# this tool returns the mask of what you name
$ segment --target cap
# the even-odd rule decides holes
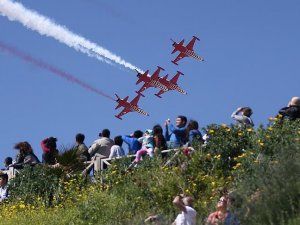
[[[154,132],[150,129],[148,129],[144,132],[146,132],[150,135],[154,134],[152,133]]]

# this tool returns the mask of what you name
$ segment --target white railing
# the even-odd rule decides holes
[[[91,161],[90,167],[94,162],[94,171],[97,172],[103,171],[105,169],[111,165],[111,163],[112,159],[103,157],[100,157],[96,158],[93,162]],[[167,149],[169,150],[165,150],[161,151],[161,155],[163,155],[167,154],[171,152],[172,152],[176,153],[171,157],[170,158],[164,165],[164,166],[168,166],[180,151],[177,151],[180,149]],[[135,158],[137,156],[135,155],[129,155],[125,157],[131,158]],[[190,147],[187,148],[191,151],[194,151],[194,148]],[[121,156],[120,158],[122,158]]]
[[[13,167],[9,167],[9,169],[7,170],[3,170],[2,172],[7,174],[8,176],[8,180],[9,180],[15,177],[18,172],[19,174],[19,170],[18,170]]]
[[[100,172],[104,170],[108,167],[111,166],[111,162],[113,159],[108,158],[101,155],[97,155],[90,161],[85,162],[86,167],[85,168],[82,172],[82,176],[87,176],[93,169],[93,172]],[[180,151],[177,151],[180,149],[167,149],[169,150],[165,150],[161,151],[161,155],[164,155],[172,152],[176,153],[164,164],[164,166],[168,166],[173,160]],[[13,167],[9,167],[9,169],[8,170],[4,170],[3,172],[8,174],[8,178],[9,180],[15,177],[18,172],[19,174],[19,170],[18,170]],[[135,155],[128,155],[125,157],[130,158],[134,158],[137,156]],[[191,147],[189,147],[189,150],[193,151],[195,150]]]

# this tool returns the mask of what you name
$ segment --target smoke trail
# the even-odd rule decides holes
[[[13,21],[17,21],[21,23],[26,27],[32,30],[36,31],[42,35],[52,37],[60,42],[65,44],[92,57],[95,57],[100,60],[108,63],[110,60],[114,62],[132,70],[137,70],[142,72],[142,70],[128,62],[106,49],[68,30],[67,28],[57,24],[50,19],[34,11],[25,8],[22,4],[14,2],[10,0],[0,0],[0,13],[4,16],[8,17],[9,20]]]
[[[9,52],[11,54],[18,57],[19,58],[34,65],[43,69],[45,69],[52,73],[64,78],[71,82],[75,83],[84,88],[88,90],[103,96],[111,100],[115,100],[115,99],[106,94],[99,90],[80,80],[72,75],[61,70],[55,67],[40,60],[36,59],[25,53],[20,51],[13,47],[11,47],[5,44],[0,41],[0,50]]]

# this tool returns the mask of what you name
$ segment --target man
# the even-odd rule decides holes
[[[291,120],[296,120],[294,119],[300,118],[300,98],[298,97],[293,97],[289,102],[287,107],[285,107],[279,110],[279,114]]]
[[[182,213],[178,214],[175,220],[172,224],[173,225],[196,225],[196,219],[197,213],[195,209],[193,208],[192,207],[193,199],[190,197],[185,197],[181,195],[179,195],[175,197],[173,201],[174,206],[178,208],[181,212]]]
[[[186,133],[186,129],[185,127],[187,122],[187,118],[185,116],[179,115],[176,119],[176,127],[171,123],[169,119],[165,121],[165,138],[167,142],[168,148],[177,148],[184,145],[188,141]]]
[[[2,202],[9,197],[8,187],[7,182],[8,184],[8,175],[5,173],[1,171],[0,172],[0,202]]]
[[[108,158],[110,154],[110,150],[113,145],[114,145],[114,141],[113,140],[108,137],[110,137],[110,133],[109,129],[103,129],[103,130],[99,135],[100,138],[95,141],[89,149],[88,151],[91,157],[93,157],[96,155],[94,154],[99,154],[104,158]]]
[[[81,133],[78,133],[75,138],[76,140],[76,144],[75,148],[77,149],[77,153],[81,162],[89,161],[90,160],[90,156],[88,150],[88,149],[84,142],[85,138],[85,135]]]

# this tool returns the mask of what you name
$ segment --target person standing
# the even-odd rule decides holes
[[[187,138],[188,140],[187,144],[188,146],[192,146],[193,142],[197,142],[201,144],[205,143],[204,142],[201,132],[199,130],[199,125],[197,121],[195,120],[190,120],[187,126],[186,130],[186,134],[188,138]]]
[[[75,149],[77,149],[77,154],[79,158],[80,161],[82,162],[89,161],[90,159],[90,155],[88,151],[88,149],[84,142],[85,138],[85,135],[81,133],[78,133],[75,138],[76,142]]]
[[[14,148],[15,149],[19,150],[19,153],[16,158],[16,163],[12,164],[11,166],[18,169],[22,168],[26,165],[34,166],[35,165],[40,163],[40,162],[36,155],[35,155],[31,146],[27,141],[22,141],[24,142],[20,142],[15,145]]]
[[[97,154],[101,155],[106,158],[108,158],[110,154],[110,150],[113,145],[114,145],[114,141],[111,139],[110,138],[110,130],[108,129],[103,129],[101,133],[99,133],[99,139],[95,140],[91,147],[90,147],[88,151],[91,157],[93,157]]]
[[[239,107],[232,113],[231,117],[237,122],[238,126],[242,127],[244,126],[253,127],[254,125],[253,120],[252,122],[251,116],[253,113],[252,109],[249,107]]]
[[[122,136],[116,136],[114,139],[114,144],[111,148],[110,151],[109,159],[122,157],[125,156],[125,152],[123,148],[122,147],[123,141]]]
[[[57,164],[57,161],[56,156],[58,155],[59,151],[57,150],[57,146],[56,141],[57,143],[57,138],[53,137],[51,137],[44,139],[41,143],[41,147],[43,152],[42,157],[42,163],[49,165],[53,165]]]
[[[163,134],[163,130],[161,126],[162,125],[157,124],[153,127],[153,131],[154,147],[154,153],[161,152],[159,151],[166,150],[167,148],[167,144],[165,138]]]
[[[287,118],[291,120],[296,120],[294,119],[300,118],[300,98],[298,97],[293,97],[289,102],[287,106],[287,107],[282,108],[279,110],[279,114],[283,116],[285,118]]]
[[[177,216],[175,220],[172,224],[173,225],[196,225],[196,220],[197,214],[196,210],[192,207],[193,200],[191,197],[187,196],[188,197],[184,197],[181,195],[179,195],[174,198],[173,203],[174,205],[180,212]]]
[[[10,157],[6,157],[4,161],[5,170],[9,170],[9,166],[13,163],[13,159]]]
[[[143,136],[143,132],[140,130],[136,130],[135,132],[130,135],[123,135],[122,138],[124,142],[128,145],[128,154],[134,154],[140,149],[141,149],[142,144],[138,141],[139,138]]]
[[[168,118],[165,122],[165,138],[167,142],[168,148],[177,148],[182,146],[186,143],[187,139],[186,136],[186,132],[185,127],[187,122],[187,118],[185,116],[179,115],[176,119],[176,126],[174,126]]]

